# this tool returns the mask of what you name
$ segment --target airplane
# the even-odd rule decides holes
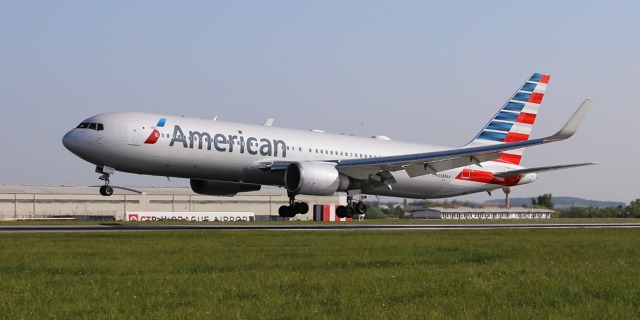
[[[365,137],[326,133],[319,130],[306,131],[273,127],[273,119],[268,119],[263,126],[212,120],[153,114],[125,112],[100,114],[88,118],[64,135],[61,143],[72,153],[96,166],[96,171],[104,182],[99,192],[105,197],[114,194],[109,177],[115,170],[129,173],[190,179],[191,190],[199,194],[217,196],[233,196],[240,192],[255,191],[266,185],[286,188],[290,203],[279,208],[280,216],[289,218],[309,212],[308,203],[295,201],[297,195],[332,195],[338,192],[347,193],[347,204],[337,207],[336,214],[342,218],[366,213],[367,208],[365,202],[352,200],[355,195],[364,194],[423,199],[444,198],[494,190],[533,182],[538,177],[535,173],[596,164],[592,162],[525,168],[520,165],[524,148],[565,140],[573,136],[592,102],[592,98],[587,98],[559,132],[543,138],[530,139],[530,134],[550,78],[549,74],[533,73],[470,142],[460,147],[454,148],[396,141],[384,136]]]

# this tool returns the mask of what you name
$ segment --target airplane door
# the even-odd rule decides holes
[[[130,122],[129,125],[129,145],[139,146],[141,142],[142,136],[142,127],[140,123],[141,122]]]

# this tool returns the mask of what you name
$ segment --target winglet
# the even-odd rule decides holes
[[[594,98],[590,97],[583,101],[583,102],[573,115],[567,122],[562,129],[555,134],[546,138],[544,138],[544,142],[550,142],[564,140],[569,138],[573,136],[576,132],[583,118],[587,112],[591,103]]]

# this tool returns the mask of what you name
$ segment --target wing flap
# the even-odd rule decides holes
[[[426,162],[419,164],[413,164],[406,166],[403,168],[411,178],[429,174],[433,174],[453,168],[461,167],[473,164],[479,164],[482,162],[498,159],[500,156],[498,152],[491,153],[467,157],[460,157],[438,161]]]

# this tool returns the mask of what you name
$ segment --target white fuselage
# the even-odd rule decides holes
[[[96,165],[107,166],[119,171],[149,175],[235,182],[265,185],[284,186],[283,175],[268,169],[268,164],[278,161],[284,162],[331,161],[337,162],[343,159],[368,158],[445,150],[450,148],[372,138],[343,135],[219,121],[139,113],[111,113],[99,115],[86,119],[83,123],[100,124],[101,130],[86,128],[76,128],[68,132],[63,139],[65,147],[81,158]],[[489,161],[478,166],[473,165],[410,178],[404,170],[392,171],[396,182],[391,187],[362,185],[361,193],[414,198],[440,198],[492,190],[508,186],[532,182],[536,178],[535,174],[527,174],[515,179],[500,179],[493,177],[492,173],[522,168],[513,164]],[[161,127],[159,120],[164,119]]]

